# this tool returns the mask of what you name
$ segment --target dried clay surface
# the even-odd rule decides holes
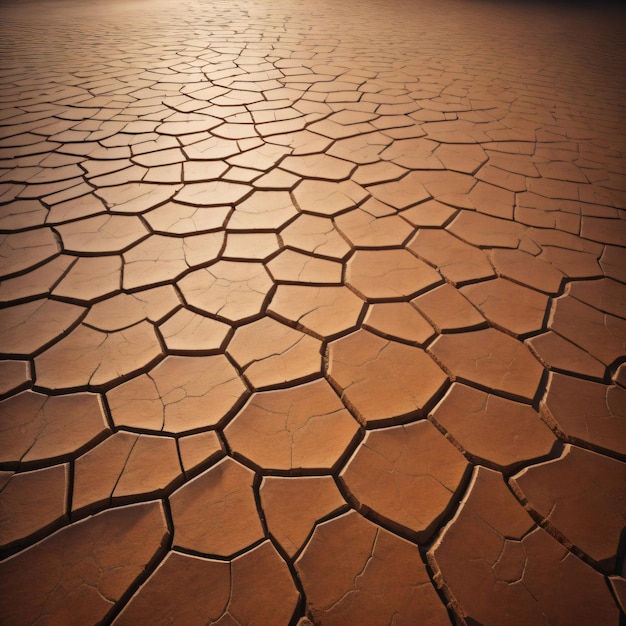
[[[0,0],[0,623],[264,626],[624,626],[626,622],[626,295],[626,14],[621,6],[588,3],[438,0],[179,0]]]

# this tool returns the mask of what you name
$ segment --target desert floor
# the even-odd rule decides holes
[[[1,624],[327,625],[617,626],[625,623],[626,355],[626,13],[617,6],[476,0],[180,0],[25,1],[0,3],[0,620]]]

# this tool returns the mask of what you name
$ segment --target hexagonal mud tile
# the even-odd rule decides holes
[[[183,469],[188,479],[192,474],[204,468],[225,455],[220,439],[215,431],[206,431],[185,436],[179,437],[177,441],[180,458]]]
[[[247,389],[232,364],[223,355],[190,357],[168,356],[147,374],[143,374],[107,391],[107,398],[114,423],[118,426],[179,433],[218,425],[231,412],[246,395]]]
[[[175,201],[198,206],[212,206],[233,205],[242,199],[252,191],[248,185],[218,180],[198,183],[188,183],[178,192],[174,198]]]
[[[479,181],[468,194],[472,204],[479,212],[496,217],[508,219],[512,219],[515,203],[515,194],[507,189],[494,185],[485,182]],[[518,192],[523,189],[517,189]]]
[[[398,423],[421,413],[442,388],[448,377],[427,354],[421,349],[382,338],[365,330],[361,330],[328,344],[328,375],[331,382],[341,390],[343,399],[363,424]]]
[[[48,209],[38,200],[17,200],[3,206],[3,214],[0,218],[0,229],[9,231],[12,230],[19,230],[44,225],[48,214]]]
[[[476,184],[475,178],[466,174],[451,171],[421,170],[422,171],[412,172],[412,176],[415,181],[422,185],[426,192],[436,200],[448,205],[459,208],[473,209],[469,194]]]
[[[195,160],[220,160],[232,156],[237,155],[240,151],[237,141],[227,139],[215,136],[209,136],[208,138],[185,146],[184,151],[188,159]]]
[[[538,258],[551,264],[565,275],[573,279],[582,278],[593,278],[598,277],[602,273],[599,265],[597,261],[597,254],[576,250],[565,249],[557,245],[551,246],[542,244],[542,251]]]
[[[617,359],[621,359],[626,351],[626,321],[620,318],[606,314],[584,303],[569,295],[563,295],[553,301],[549,328],[578,346],[606,365],[610,365]]]
[[[293,189],[301,179],[300,177],[285,171],[278,168],[273,168],[266,173],[252,181],[252,184],[256,189],[269,191],[284,190],[293,190]]]
[[[343,624],[392,623],[394,619],[402,619],[408,623],[441,625],[449,623],[446,611],[430,582],[416,546],[376,526],[352,511],[319,525],[296,563],[306,597],[308,612],[316,623],[339,625]]]
[[[140,291],[131,294],[121,293],[96,303],[90,307],[87,315],[84,320],[85,324],[103,331],[117,331],[133,325],[143,320],[148,320],[152,322],[158,322],[180,306],[180,301],[174,288],[168,285]]]
[[[269,258],[281,248],[277,235],[273,233],[232,233],[228,232],[226,238],[226,244],[222,254],[222,258],[227,259],[247,261],[265,260]]]
[[[419,180],[416,173],[411,172],[399,180],[368,186],[367,190],[374,198],[398,210],[404,209],[430,198],[430,195]]]
[[[228,221],[228,230],[279,229],[293,218],[298,212],[292,201],[288,191],[256,191],[248,198],[236,206]]]
[[[287,249],[272,259],[267,265],[269,270],[275,281],[320,284],[338,284],[342,283],[343,265],[337,262],[319,258]]]
[[[565,277],[563,273],[549,263],[521,250],[514,250],[499,249],[490,251],[490,257],[498,274],[519,283],[549,294],[557,294]]]
[[[76,305],[45,299],[39,299],[24,304],[20,304],[0,310],[0,349],[6,354],[29,356],[38,352],[56,339],[66,334],[84,313],[85,309]]]
[[[248,547],[263,538],[263,528],[257,511],[253,487],[254,473],[232,459],[227,457],[180,488],[169,497],[174,525],[174,546],[202,553],[228,557]]]
[[[528,401],[533,399],[539,386],[544,369],[524,344],[520,343],[508,335],[494,329],[490,328],[482,330],[452,335],[442,335],[433,342],[429,349],[438,361],[442,363],[459,381],[471,381],[487,388],[495,389],[513,397]]]
[[[502,248],[515,248],[519,245],[523,232],[527,229],[522,225],[513,221],[500,219],[472,211],[462,210],[448,226],[447,230],[471,245],[482,247],[486,246]]]
[[[228,167],[227,163],[220,160],[211,161],[189,160],[182,164],[183,172],[183,178],[185,183],[194,182],[205,182],[217,179],[227,171]]]
[[[180,477],[182,472],[175,440],[169,437],[142,435],[125,432],[117,432],[79,458],[75,461],[72,500],[72,511],[92,510],[100,505],[132,496],[159,497]]]
[[[363,323],[364,327],[370,330],[377,331],[386,336],[401,339],[419,345],[423,344],[435,334],[433,328],[421,314],[410,303],[378,303],[369,305],[368,310]]]
[[[375,198],[371,197],[361,204],[359,208],[374,218],[379,218],[391,216],[395,216],[399,213],[394,208],[386,204]],[[406,211],[402,211],[403,214],[411,209],[407,209]]]
[[[462,482],[468,462],[429,421],[421,421],[416,423],[377,430],[369,432],[340,475],[341,480],[347,490],[358,503],[359,507],[381,523],[402,534],[408,534],[419,541],[427,540],[447,510]]]
[[[359,136],[349,137],[335,141],[328,151],[328,154],[351,162],[359,165],[376,163],[379,159],[379,155],[392,140],[381,133],[369,133]],[[330,120],[317,123],[318,124],[330,123]],[[317,124],[310,127],[317,130]]]
[[[102,402],[98,395],[88,393],[68,394],[50,397],[28,390],[0,402],[0,420],[2,437],[0,437],[0,461],[7,463],[13,463],[59,459],[78,453],[104,436],[109,430]]]
[[[548,461],[525,469],[511,479],[511,483],[521,499],[563,537],[589,556],[607,573],[612,573],[615,568],[619,543],[626,521],[626,464],[590,451],[566,445],[562,456],[558,459]]]
[[[5,276],[32,268],[57,255],[60,251],[60,246],[51,228],[40,228],[23,232],[0,235],[0,273]]]
[[[601,575],[571,553],[544,530],[535,526],[533,521],[507,488],[499,473],[478,467],[458,512],[445,529],[428,556],[439,582],[461,616],[483,624],[509,624],[523,626],[535,623],[615,624],[618,619],[618,610]]]
[[[428,200],[401,211],[399,214],[411,224],[417,227],[439,227],[444,225],[458,210],[434,200]]]
[[[182,235],[190,235],[207,231],[216,230],[224,226],[229,215],[232,210],[230,206],[191,206],[173,202],[169,202],[146,213],[143,217],[149,225],[152,231],[156,233]]]
[[[228,345],[227,352],[241,368],[252,386],[257,390],[277,384],[309,378],[321,371],[321,341],[294,329],[268,317],[259,320],[238,328]]]
[[[87,302],[119,293],[121,289],[122,277],[122,258],[118,256],[101,256],[97,257],[79,257],[57,285],[52,289],[52,295],[64,298]]]
[[[349,330],[355,327],[364,306],[364,302],[346,287],[332,287],[297,285],[279,285],[267,310],[286,320],[296,323],[321,338],[329,337],[340,332]]]
[[[171,551],[151,576],[137,592],[115,621],[115,625],[132,624],[146,620],[157,622],[165,615],[171,616],[176,622],[191,625],[230,620],[258,626],[280,625],[288,622],[295,609],[299,595],[287,566],[268,540],[264,543],[229,563]]]
[[[281,162],[280,167],[287,171],[298,175],[304,178],[317,179],[321,179],[331,181],[339,181],[347,179],[356,167],[353,163],[324,154],[312,154],[301,156],[288,156]]]
[[[459,290],[485,317],[495,325],[516,335],[521,335],[540,330],[545,322],[549,300],[547,296],[502,278],[496,279],[464,286]]]
[[[234,453],[247,459],[259,467],[269,470],[293,471],[308,470],[329,471],[335,466],[355,437],[359,426],[324,379],[287,389],[257,393],[252,396],[240,412],[224,430],[225,437]]]
[[[109,333],[100,332],[81,324],[68,335],[34,359],[37,384],[48,389],[64,389],[88,386],[98,388],[129,376],[150,365],[161,357],[161,350],[156,337],[154,328],[150,323],[143,321],[125,329]]]
[[[184,154],[179,147],[174,147],[170,148],[164,148],[160,150],[133,155],[132,162],[145,168],[150,168],[147,173],[152,173],[155,169],[165,167],[183,162],[185,158]],[[105,179],[107,183],[114,182],[122,182],[114,175]],[[104,186],[101,176],[95,179],[100,185]],[[161,177],[156,177],[152,180],[163,182]],[[146,180],[152,177],[146,176],[141,179]]]
[[[228,261],[219,261],[210,267],[194,271],[179,280],[178,285],[187,302],[195,308],[231,321],[239,321],[255,315],[261,311],[266,295],[273,284],[268,272],[261,263]]]
[[[46,221],[49,224],[55,225],[81,218],[89,217],[104,213],[108,210],[105,202],[95,194],[90,186],[86,185],[84,189],[81,189],[67,198],[58,198],[53,195],[46,198],[46,202],[51,204]],[[129,161],[124,161],[125,165]]]
[[[335,227],[333,221],[327,218],[305,214],[302,214],[281,231],[281,237],[285,245],[295,249],[321,256],[340,260],[345,258],[351,250],[350,246],[342,237]]]
[[[379,162],[365,164],[359,166],[352,176],[352,180],[361,185],[369,185],[397,180],[407,173],[407,170],[393,163],[378,161]]]
[[[95,194],[104,200],[108,208],[120,213],[141,213],[158,206],[171,199],[178,190],[180,189],[181,185],[168,185],[144,183],[136,183],[132,182],[110,187],[102,188],[96,190]]]
[[[439,144],[428,139],[420,138],[410,138],[408,139],[398,139],[392,143],[380,155],[382,159],[391,161],[397,165],[410,169],[427,169],[432,170],[439,169],[443,169],[442,163],[433,153]]]
[[[554,370],[568,372],[598,379],[602,379],[607,368],[604,364],[579,347],[552,331],[549,331],[540,335],[529,338],[524,341],[547,367]]]
[[[626,259],[626,253],[622,247],[612,246],[605,246],[599,262],[605,276],[622,281],[626,280],[626,273],[624,260]]]
[[[368,193],[361,186],[352,181],[335,182],[325,181],[305,180],[297,186],[292,195],[298,208],[302,211],[322,216],[334,216],[356,206],[368,197]]]
[[[284,133],[267,138],[269,142],[290,147],[293,155],[308,155],[317,154],[325,151],[333,142],[332,140],[307,130],[300,130],[296,132],[291,132],[287,129]]]
[[[461,241],[446,231],[434,229],[420,229],[407,247],[418,256],[438,268],[442,275],[454,284],[486,278],[494,275],[494,271],[483,251]]]
[[[581,237],[606,244],[623,245],[626,235],[626,230],[621,219],[611,219],[589,216],[583,216],[582,220]]]
[[[357,250],[348,262],[346,272],[346,282],[365,298],[379,299],[402,298],[413,295],[442,281],[441,277],[438,272],[406,250]]]
[[[448,331],[473,328],[486,323],[484,318],[458,290],[447,282],[413,299],[411,303],[416,306],[439,331]]]
[[[69,463],[31,471],[12,474],[2,486],[0,493],[0,547],[4,549],[38,532],[44,531],[67,518]]]
[[[175,280],[189,269],[216,260],[222,248],[224,241],[224,235],[220,232],[195,235],[181,238],[168,236],[154,235],[148,239],[141,242],[123,254],[124,263],[123,280],[123,289],[130,289],[138,287],[145,287],[156,284]]]
[[[181,309],[158,327],[169,353],[184,352],[198,353],[203,352],[214,352],[222,346],[231,329],[230,325],[193,312],[186,309]]]
[[[480,167],[489,158],[481,146],[469,144],[441,144],[435,151],[435,155],[442,163],[445,168],[451,170],[470,174],[474,174]]]
[[[379,218],[375,218],[362,209],[354,209],[335,218],[335,223],[340,231],[354,247],[375,248],[387,246],[395,246],[403,244],[415,229],[403,219],[396,215],[384,216]]]
[[[8,395],[24,389],[31,381],[30,363],[26,361],[11,361],[5,360],[0,362],[0,396]]]
[[[587,381],[557,373],[551,373],[548,383],[546,395],[541,403],[541,409],[546,419],[556,427],[563,437],[574,443],[582,442],[622,454],[626,454],[626,391],[621,387],[615,385],[609,386],[597,382]]]
[[[3,615],[13,623],[33,623],[44,613],[54,614],[61,622],[67,623],[77,620],[83,623],[95,623],[104,619],[118,601],[163,548],[169,534],[162,504],[158,502],[149,502],[106,511],[65,528],[18,554],[0,563],[0,595],[3,599]]]
[[[606,313],[623,318],[626,317],[626,286],[614,280],[607,278],[588,281],[577,281],[569,284],[569,294],[575,298]]]
[[[0,302],[6,303],[13,302],[26,298],[48,295],[76,259],[67,255],[60,255],[25,274],[18,275],[13,278],[3,279],[0,283]]]
[[[514,211],[515,221],[533,227],[553,228],[570,233],[578,234],[581,226],[581,217],[574,201],[549,199],[529,192],[516,193],[516,205]]]
[[[292,151],[287,147],[264,143],[258,147],[251,149],[229,158],[228,162],[233,165],[257,169],[265,172],[275,166],[284,156],[289,154]]]
[[[265,476],[260,488],[260,499],[269,532],[277,540],[288,555],[292,557],[299,551],[313,530],[315,523],[347,506],[332,477],[322,476],[290,478],[271,476]]]
[[[455,382],[442,401],[432,412],[432,417],[475,461],[501,469],[508,469],[528,460],[538,458],[549,454],[557,439],[531,406],[495,396]]]
[[[73,222],[58,226],[57,230],[62,240],[65,251],[84,253],[109,253],[120,252],[142,239],[148,236],[149,232],[145,225],[137,216],[129,215],[102,215]]]

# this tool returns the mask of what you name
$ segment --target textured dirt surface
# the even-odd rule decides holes
[[[288,0],[139,0],[132,2],[31,0],[0,3],[0,620],[1,624],[366,625],[600,626],[625,624],[626,414],[626,83],[625,12],[610,6],[446,0],[347,2]]]

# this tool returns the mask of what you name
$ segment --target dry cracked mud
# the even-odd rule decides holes
[[[531,2],[265,0],[1,1],[0,38],[0,623],[5,624],[355,625],[622,626],[626,623],[626,124],[626,20],[620,7]]]

